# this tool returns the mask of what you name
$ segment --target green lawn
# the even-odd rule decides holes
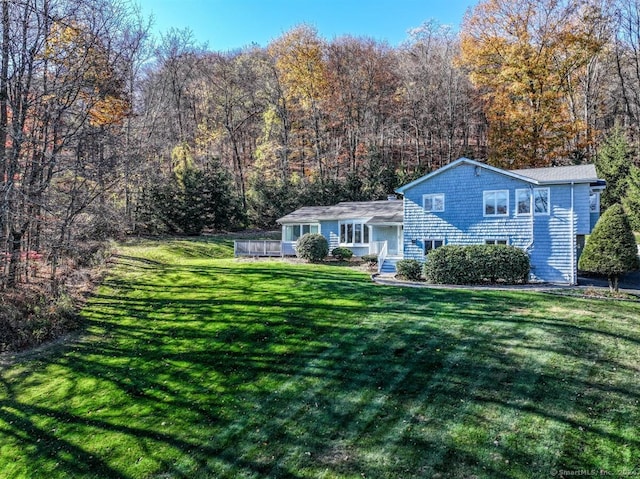
[[[216,241],[173,241],[161,243],[143,243],[121,248],[119,266],[85,307],[86,328],[75,340],[23,357],[0,373],[0,477],[15,478],[378,478],[545,478],[563,472],[603,470],[611,477],[637,473],[640,467],[640,304],[583,300],[535,293],[398,288],[373,285],[365,273],[339,266],[297,265],[274,261],[238,261],[226,258],[230,244]]]

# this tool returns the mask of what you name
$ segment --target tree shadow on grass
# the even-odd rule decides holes
[[[48,357],[20,376],[4,381],[0,401],[3,435],[24,446],[25,462],[51,467],[57,461],[62,475],[120,477],[152,476],[173,477],[317,477],[321,475],[383,477],[470,477],[527,477],[548,475],[555,465],[576,466],[597,463],[588,452],[599,444],[640,449],[640,443],[624,429],[606,429],[607,410],[589,418],[589,407],[614,396],[625,405],[638,403],[638,385],[620,379],[614,383],[593,376],[603,364],[633,378],[629,365],[600,350],[620,341],[637,350],[637,329],[616,332],[551,316],[531,321],[529,311],[548,311],[548,298],[541,295],[385,288],[370,284],[364,275],[336,270],[249,264],[230,266],[153,265],[133,262],[127,267],[154,268],[141,280],[109,280],[84,312],[88,330],[105,331],[104,341],[77,341],[56,357]],[[77,442],[83,433],[117,442],[104,451],[89,442]],[[26,391],[39,388],[56,391],[55,398],[22,399]],[[570,438],[580,427],[593,441],[585,445]],[[144,455],[147,469],[138,470],[132,463]],[[66,433],[51,433],[49,426],[63,423]],[[58,388],[53,387],[49,370],[55,371]],[[170,276],[174,283],[155,282]]]

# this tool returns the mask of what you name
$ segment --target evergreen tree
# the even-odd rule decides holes
[[[218,230],[228,230],[242,227],[245,221],[244,212],[239,196],[234,190],[233,182],[229,174],[217,160],[207,160],[203,168],[188,165],[167,178],[158,177],[146,189],[142,200],[140,220],[150,229],[162,229],[169,232],[190,235],[198,235],[206,228]]]
[[[628,216],[630,224],[633,230],[640,233],[640,168],[632,164],[628,178],[628,183],[625,197],[623,200],[623,205]]]
[[[584,271],[606,275],[609,281],[609,286],[612,291],[618,291],[619,278],[626,273],[640,268],[636,243],[627,217],[621,205],[615,204],[605,211],[600,218],[587,242],[579,261],[579,268]]]
[[[601,198],[601,205],[604,210],[617,203],[621,203],[625,195],[627,187],[629,174],[632,163],[632,149],[623,131],[619,128],[614,128],[608,137],[606,138],[597,154],[595,164],[599,177],[604,178],[607,183],[607,187],[603,192]]]

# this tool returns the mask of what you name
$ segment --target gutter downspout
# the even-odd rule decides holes
[[[571,202],[570,215],[571,227],[570,226],[571,237],[571,284],[577,284],[577,276],[576,253],[576,237],[575,233],[574,192],[574,182],[571,182]]]
[[[533,209],[534,205],[534,186],[529,183],[530,197],[530,219],[529,223],[530,229],[530,239],[528,243],[524,247],[524,251],[531,261],[531,256],[533,252],[534,244],[534,213]],[[530,269],[529,276],[529,280],[533,279],[535,276]]]
[[[533,212],[534,204],[534,187],[530,183],[529,187],[530,193],[530,207],[531,211],[530,216],[530,241],[525,245],[524,250],[526,253],[530,254],[532,249],[534,245],[534,210]]]

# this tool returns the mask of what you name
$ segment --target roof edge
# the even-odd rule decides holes
[[[450,163],[409,183],[396,189],[395,192],[403,195],[405,191],[412,188],[433,177],[450,169],[458,166],[464,163],[477,167],[483,168],[490,171],[517,179],[536,185],[540,183],[539,181],[519,174],[470,159],[465,157],[462,157]]]

